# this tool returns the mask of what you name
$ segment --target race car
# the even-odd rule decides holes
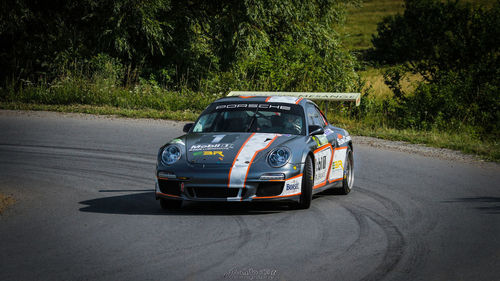
[[[183,129],[186,134],[170,141],[160,148],[157,156],[155,196],[163,209],[181,208],[183,201],[265,201],[281,200],[289,202],[295,208],[306,209],[310,207],[313,194],[333,188],[337,194],[348,194],[353,187],[354,175],[353,141],[347,131],[329,124],[325,116],[314,102],[306,98],[304,94],[272,95],[267,96],[261,92],[240,93],[236,92],[215,101],[206,108],[195,122],[186,124]]]

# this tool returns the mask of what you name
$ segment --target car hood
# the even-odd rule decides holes
[[[303,136],[263,133],[192,133],[185,136],[185,151],[187,161],[191,163],[206,164],[232,164],[235,158],[238,154],[243,146],[251,150],[264,152],[257,154],[254,160],[256,162],[270,150],[278,146],[281,146],[292,140]]]

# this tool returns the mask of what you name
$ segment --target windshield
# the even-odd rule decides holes
[[[247,132],[274,133],[300,135],[305,135],[304,117],[303,110],[299,105],[292,104],[250,103],[236,103],[226,104],[216,103],[209,107],[200,117],[194,126],[193,132]]]

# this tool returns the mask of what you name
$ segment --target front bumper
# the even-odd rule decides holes
[[[273,171],[273,173],[284,173],[284,180],[261,180],[262,173],[258,174],[249,175],[244,187],[234,187],[228,186],[228,179],[226,174],[213,171],[209,175],[203,171],[197,171],[197,173],[193,173],[178,175],[172,172],[170,177],[158,177],[169,172],[163,171],[157,174],[157,178],[155,192],[157,199],[162,198],[177,200],[196,201],[217,201],[221,202],[234,201],[273,201],[277,200],[298,201],[301,193],[302,177],[300,164],[290,165],[295,168],[289,169],[285,168],[279,171]]]

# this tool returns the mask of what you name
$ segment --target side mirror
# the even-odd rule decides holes
[[[315,135],[317,135],[324,134],[324,130],[321,126],[315,125],[311,125],[307,128],[309,129],[309,134],[310,136]]]
[[[194,124],[195,123],[189,123],[185,124],[183,128],[183,132],[187,133],[192,127]]]

